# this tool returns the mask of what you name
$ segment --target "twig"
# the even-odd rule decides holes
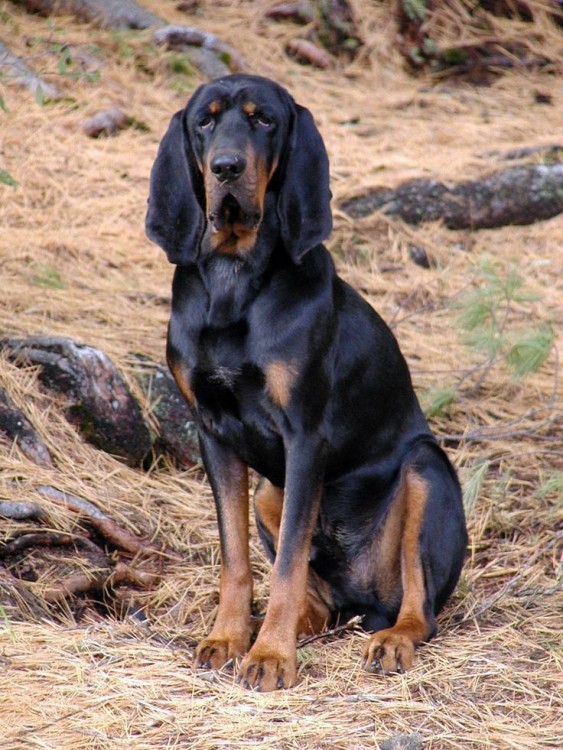
[[[53,467],[53,459],[46,445],[29,420],[21,410],[12,401],[6,392],[0,387],[0,434],[5,434],[9,440],[16,444],[25,456],[36,464],[49,467]]]
[[[551,417],[541,421],[532,427],[526,429],[516,430],[505,429],[485,428],[467,433],[452,434],[444,433],[438,436],[440,440],[451,441],[475,441],[488,440],[488,441],[519,437],[527,437],[535,434],[545,427],[552,424],[556,424],[560,421],[558,417]],[[507,426],[523,421],[529,415],[525,415],[520,418],[504,424]],[[545,439],[553,440],[549,436]]]
[[[328,629],[320,633],[317,633],[300,640],[297,645],[300,648],[313,642],[340,634],[346,631],[356,629],[361,623],[363,619],[363,616],[359,615],[353,617],[345,623],[330,629]]]
[[[505,597],[528,572],[535,564],[537,560],[555,546],[559,542],[563,539],[563,531],[559,531],[555,535],[547,545],[537,550],[531,557],[520,573],[515,576],[509,581],[493,596],[489,598],[477,612],[467,616],[458,623],[458,625],[464,625],[480,618],[483,614],[489,610],[501,599]]]
[[[139,571],[124,563],[118,562],[112,572],[109,568],[103,568],[85,573],[76,573],[66,577],[59,581],[43,594],[43,598],[50,603],[57,603],[77,594],[86,593],[93,590],[97,590],[123,582],[127,582],[147,589],[158,580],[158,575],[143,571]]]
[[[138,586],[142,588],[149,588],[159,580],[160,576],[155,573],[139,570],[123,562],[118,562],[110,578],[110,582],[113,584],[124,582],[130,583]]]
[[[537,597],[552,596],[554,595],[563,589],[563,580],[553,586],[544,588],[540,587],[525,589],[513,593],[513,597]]]
[[[74,595],[102,588],[110,575],[108,569],[95,572],[83,573],[76,573],[62,579],[42,594],[43,599],[49,603],[58,603]]]
[[[151,555],[160,554],[160,549],[156,544],[140,539],[127,530],[120,527],[89,501],[47,485],[42,485],[37,488],[39,493],[58,504],[63,505],[72,511],[86,517],[89,522],[108,540],[121,549],[134,554]]]
[[[4,558],[18,553],[31,547],[46,546],[67,546],[73,543],[75,539],[71,534],[45,531],[44,532],[32,533],[23,535],[0,547],[0,558]]]
[[[52,100],[59,99],[63,96],[57,87],[45,81],[33,70],[28,66],[24,60],[11,53],[4,44],[0,41],[0,69],[7,79],[12,81],[18,85],[26,88],[36,95],[41,91],[45,99]]]
[[[90,539],[82,535],[77,535],[61,532],[47,531],[41,531],[22,535],[5,544],[4,548],[0,548],[0,558],[4,558],[22,551],[31,547],[52,546],[67,546],[72,545],[84,547],[99,558],[106,565],[111,565],[111,561],[101,548]]]

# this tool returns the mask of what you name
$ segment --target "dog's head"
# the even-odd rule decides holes
[[[181,265],[195,262],[201,247],[207,251],[243,255],[252,251],[257,244],[264,221],[266,194],[273,194],[279,237],[295,262],[330,233],[331,223],[328,159],[321,137],[308,110],[298,105],[284,89],[270,80],[256,76],[232,75],[198,87],[185,109],[174,115],[162,142],[152,171],[146,227],[149,238],[164,248],[170,261]]]

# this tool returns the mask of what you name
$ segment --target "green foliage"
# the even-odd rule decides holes
[[[35,100],[37,104],[42,108],[45,104],[46,99],[44,91],[41,85],[38,85],[35,90]]]
[[[18,182],[4,169],[0,169],[0,183],[7,185],[14,188],[18,186]]]
[[[456,400],[457,396],[457,389],[448,386],[442,387],[438,386],[430,389],[422,396],[422,405],[426,417],[431,418],[444,415],[448,411],[448,407],[452,405]]]
[[[536,495],[541,499],[553,496],[563,506],[563,471],[557,471],[542,481],[536,491]]]
[[[507,353],[507,360],[513,372],[516,377],[521,377],[529,373],[537,371],[546,359],[554,344],[554,333],[550,326],[546,325],[542,325],[535,329],[531,329],[526,333],[512,343]]]
[[[480,495],[483,483],[490,465],[490,461],[484,461],[474,469],[470,476],[464,478],[463,485],[463,503],[466,515],[469,517],[475,508]]]
[[[109,32],[117,49],[118,55],[123,58],[133,58],[135,55],[135,49],[131,42],[134,36],[131,31],[120,29],[113,29]]]
[[[142,132],[150,132],[150,128],[148,124],[144,121],[134,117],[129,117],[127,121],[127,126],[135,130]]]
[[[468,57],[467,50],[459,47],[450,47],[442,50],[442,58],[445,63],[452,66],[461,64],[466,62]]]
[[[411,62],[416,65],[422,65],[424,61],[423,54],[422,56],[419,46],[414,45],[408,48],[408,56]]]
[[[426,17],[427,9],[425,0],[403,0],[402,5],[407,16],[414,21],[420,20],[421,22]]]
[[[193,67],[189,58],[185,53],[172,52],[167,63],[169,70],[175,73],[189,77],[193,76]]]
[[[0,109],[5,112],[8,113],[9,111],[7,106],[5,103],[4,99],[0,94]]]
[[[32,277],[32,283],[38,286],[53,289],[63,289],[66,285],[62,276],[58,270],[54,268],[46,266],[39,266]]]
[[[314,660],[315,654],[314,649],[308,646],[304,646],[299,648],[297,652],[297,658],[299,665],[304,665],[310,663]]]
[[[11,622],[4,608],[0,605],[0,620],[2,623],[2,627],[0,628],[0,632],[8,636],[13,643],[16,639],[16,638]]]
[[[91,82],[99,80],[101,75],[99,70],[88,71],[77,67],[74,59],[72,55],[72,51],[68,44],[64,43],[52,43],[51,48],[58,56],[57,67],[57,71],[59,75],[76,80],[82,79]]]
[[[524,327],[515,321],[515,305],[537,300],[538,296],[524,290],[524,279],[511,267],[503,274],[486,258],[477,269],[477,286],[467,294],[461,304],[458,319],[467,345],[486,354],[491,362],[499,358],[505,361],[515,377],[521,377],[538,369],[546,359],[553,345],[554,335],[550,326],[542,323],[534,327]]]

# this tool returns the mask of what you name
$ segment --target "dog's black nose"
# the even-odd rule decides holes
[[[246,167],[246,160],[240,154],[232,153],[223,153],[217,155],[211,160],[210,167],[212,172],[219,181],[233,181],[242,175]]]

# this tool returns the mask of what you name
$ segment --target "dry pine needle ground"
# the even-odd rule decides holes
[[[375,217],[353,222],[337,210],[331,245],[341,273],[393,324],[423,401],[438,389],[454,388],[455,399],[432,419],[467,487],[470,546],[461,584],[440,619],[441,634],[420,652],[413,671],[391,679],[365,674],[358,668],[363,639],[359,632],[311,644],[301,649],[301,683],[292,691],[262,696],[238,690],[229,675],[195,674],[190,669],[191,649],[212,623],[217,600],[218,540],[209,488],[201,475],[159,466],[148,473],[129,468],[84,443],[62,417],[61,400],[38,386],[37,373],[2,362],[0,383],[34,423],[56,460],[55,468],[37,468],[8,446],[0,445],[0,491],[2,499],[29,500],[38,484],[49,484],[88,499],[130,531],[165,543],[173,553],[156,588],[138,594],[148,621],[102,617],[89,609],[78,620],[63,610],[56,619],[0,619],[0,749],[245,748],[332,750],[378,748],[387,737],[418,732],[428,749],[473,748],[544,750],[562,747],[563,730],[561,546],[562,480],[559,367],[555,346],[538,371],[516,380],[502,357],[487,365],[484,353],[466,346],[457,317],[467,295],[484,285],[483,262],[492,263],[501,279],[513,270],[521,276],[528,296],[511,307],[508,326],[561,325],[562,217],[535,225],[476,232],[450,232],[437,225],[410,227]],[[132,382],[130,353],[163,359],[171,270],[162,253],[144,238],[143,221],[149,170],[169,119],[203,78],[180,71],[173,55],[151,45],[151,32],[103,32],[61,16],[48,20],[26,15],[8,2],[0,2],[2,34],[13,50],[63,89],[69,100],[40,107],[30,94],[4,85],[1,91],[7,112],[0,111],[0,166],[18,182],[18,188],[0,185],[0,316],[7,335],[66,335],[104,350]],[[347,68],[320,72],[291,63],[282,50],[296,28],[259,21],[266,3],[204,3],[204,16],[186,19],[172,0],[145,0],[144,5],[175,23],[196,23],[237,47],[257,73],[274,76],[314,112],[331,157],[334,204],[365,189],[425,175],[446,181],[478,177],[501,164],[491,153],[561,141],[563,92],[561,76],[516,69],[484,89],[408,77],[392,49],[392,21],[387,4],[354,3],[367,46],[362,59]],[[113,138],[90,140],[80,132],[82,120],[109,107],[120,107],[144,127],[130,127]],[[99,77],[61,77],[56,67],[63,41],[88,70],[99,69]],[[253,550],[259,605],[266,601],[268,566],[254,536]],[[537,30],[557,60],[562,33],[544,22]],[[53,529],[68,531],[68,518],[42,498]],[[429,270],[411,261],[410,246],[423,246],[434,262]],[[552,98],[552,106],[535,103],[538,90]],[[5,522],[2,532],[9,536],[16,522]],[[496,19],[499,35],[509,21]]]

